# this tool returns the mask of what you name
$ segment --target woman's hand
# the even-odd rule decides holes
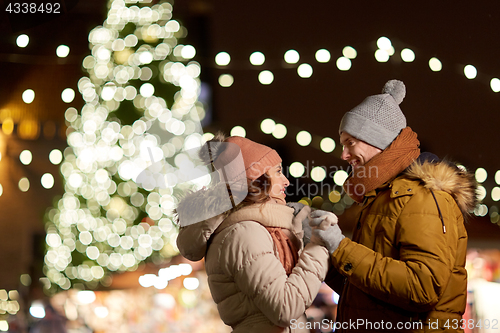
[[[310,242],[311,234],[312,230],[309,224],[309,219],[310,207],[298,202],[290,202],[286,204],[295,210],[294,214],[293,223],[294,230],[299,234],[302,239],[304,246]]]

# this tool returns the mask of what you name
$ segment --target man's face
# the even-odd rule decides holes
[[[372,158],[376,155],[383,151],[382,150],[355,138],[346,132],[342,132],[340,137],[340,141],[343,146],[343,151],[341,155],[341,159],[348,161],[351,166],[355,169],[366,164]]]

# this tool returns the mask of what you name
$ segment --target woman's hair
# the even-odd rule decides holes
[[[235,199],[240,202],[230,210],[225,213],[226,216],[244,207],[255,204],[261,204],[269,200],[269,194],[271,187],[271,181],[270,176],[266,173],[254,180],[246,179],[248,192],[242,192],[247,194],[241,201],[241,193],[235,193],[230,184],[226,183],[226,188],[233,203]],[[223,145],[209,145],[209,149],[201,149],[199,155],[200,159],[207,164],[213,163],[224,150]],[[222,132],[218,132],[208,143],[216,143],[224,142],[226,138]],[[210,147],[215,147],[221,149],[210,149]]]

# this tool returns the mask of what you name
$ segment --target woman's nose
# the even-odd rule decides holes
[[[290,182],[286,176],[284,176],[285,180],[284,186],[287,187],[290,185]]]

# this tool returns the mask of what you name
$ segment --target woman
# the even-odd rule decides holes
[[[188,196],[180,202],[177,210],[181,228],[176,242],[182,255],[190,260],[197,261],[204,257],[209,286],[222,320],[231,327],[235,333],[306,332],[304,311],[312,302],[317,294],[328,269],[328,253],[325,247],[311,243],[304,247],[302,243],[302,221],[311,211],[307,205],[294,218],[294,209],[285,205],[285,189],[290,183],[282,172],[281,159],[275,150],[242,137],[225,137],[218,135],[208,143],[224,142],[237,145],[243,158],[248,193],[243,200],[234,200],[236,196],[232,187],[228,191],[233,197],[231,202],[242,201],[227,212],[194,224],[182,222],[192,220],[198,215],[206,215],[206,210],[217,211],[217,205],[224,201],[214,197],[212,190],[202,190]],[[228,161],[229,149],[208,152],[216,169],[223,170]],[[235,175],[224,174],[223,178],[230,182]]]

